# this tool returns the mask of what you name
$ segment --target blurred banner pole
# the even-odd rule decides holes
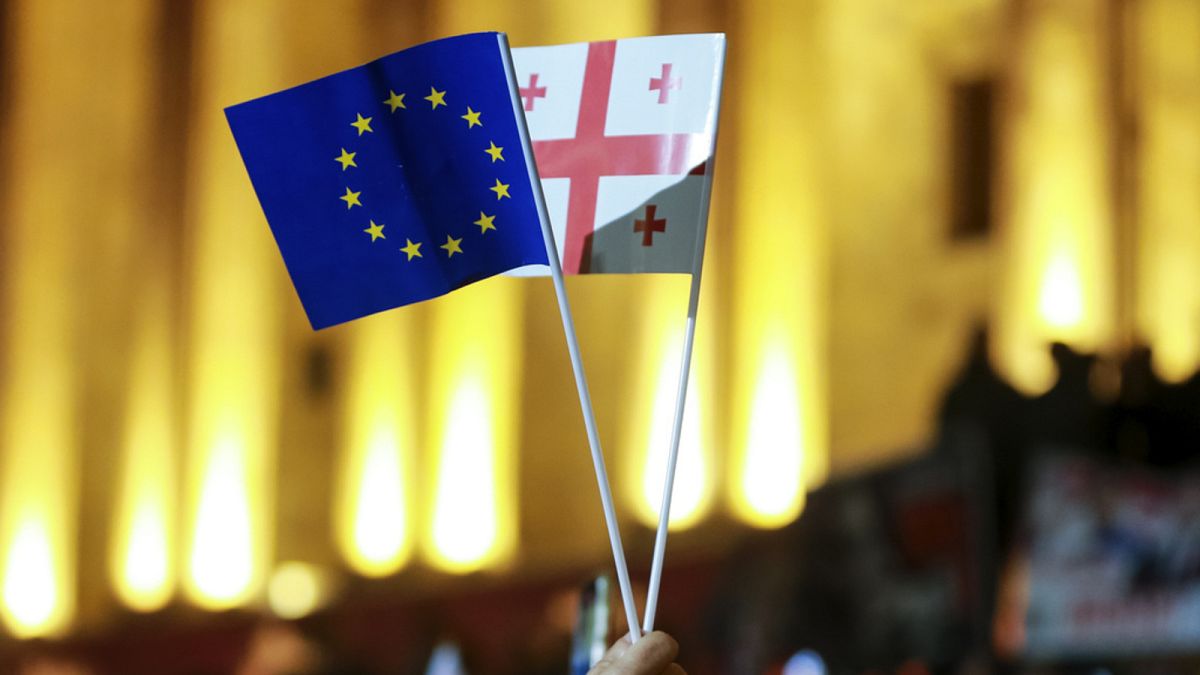
[[[590,396],[576,335],[560,261],[534,157],[532,145],[526,123],[506,34],[500,33],[499,37],[500,47],[505,62],[510,95],[531,183],[536,201],[547,254],[564,329],[593,462],[629,630],[630,641],[635,644],[640,638],[639,624],[616,514],[591,402]]]

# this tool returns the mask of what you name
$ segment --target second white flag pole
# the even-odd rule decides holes
[[[699,216],[699,228],[694,255],[687,318],[684,336],[671,437],[647,595],[643,626],[645,632],[653,631],[661,583],[669,525],[671,505],[689,382],[700,295],[712,183],[714,177],[717,124],[713,124],[714,130],[706,168],[707,173],[701,197],[701,210]],[[723,83],[724,51],[722,47],[716,65],[716,91],[721,92]],[[719,120],[720,98],[718,94],[714,113],[714,120]]]

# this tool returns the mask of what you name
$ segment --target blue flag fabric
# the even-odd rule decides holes
[[[478,33],[425,43],[346,71],[225,109],[228,122],[294,285],[314,329],[319,329],[390,308],[425,300],[519,266],[548,263],[497,33]]]

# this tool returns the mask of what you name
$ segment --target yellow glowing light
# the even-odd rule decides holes
[[[379,429],[368,448],[362,470],[360,488],[355,511],[353,529],[354,548],[358,555],[360,572],[378,577],[396,570],[402,565],[406,541],[406,528],[399,458],[397,454],[397,445],[390,429]]]
[[[202,484],[189,563],[188,592],[197,604],[210,609],[224,609],[236,606],[249,598],[254,574],[253,546],[247,490],[241,464],[240,450],[235,442],[227,440],[213,450]]]
[[[1016,46],[1014,85],[1020,94],[1011,98],[1006,132],[1011,150],[1006,165],[1008,191],[1003,231],[1003,273],[995,341],[999,366],[1015,385],[1030,393],[1049,387],[1056,375],[1046,347],[1054,340],[1085,350],[1099,349],[1113,340],[1115,329],[1115,261],[1110,200],[1109,113],[1104,56],[1106,32],[1102,5],[1082,0],[1031,9],[1023,15]]]
[[[689,401],[685,411],[673,488],[669,524],[670,530],[685,529],[695,524],[705,515],[709,495],[706,459],[702,449],[696,386],[693,379],[688,386]],[[664,360],[655,394],[654,409],[641,488],[642,498],[638,512],[640,518],[648,525],[657,525],[660,514],[675,405],[678,365]]]
[[[132,609],[145,612],[157,610],[164,606],[170,598],[173,582],[166,535],[167,525],[163,517],[162,504],[144,497],[135,507],[128,528],[124,557],[121,561],[120,576],[116,587],[121,600]]]
[[[268,585],[268,603],[274,613],[283,619],[297,619],[310,614],[321,606],[326,595],[325,582],[320,570],[311,564],[295,561],[289,561],[280,564],[272,575]]]
[[[174,574],[172,557],[175,487],[171,396],[172,374],[164,284],[154,282],[147,290],[151,295],[136,337],[130,381],[130,395],[118,501],[115,517],[115,534],[111,551],[110,572],[117,595],[124,604],[137,611],[147,612],[159,609],[168,602],[174,588]]]
[[[460,384],[449,409],[448,424],[443,443],[432,525],[434,546],[445,568],[454,571],[469,571],[485,559],[496,543],[498,527],[495,510],[495,472],[487,396],[477,381],[465,381]]]
[[[21,524],[14,537],[6,558],[3,581],[3,607],[5,618],[13,634],[20,638],[28,638],[50,634],[61,628],[61,600],[55,577],[55,561],[50,541],[43,523],[30,519]]]
[[[413,406],[409,362],[408,313],[392,313],[367,318],[352,327],[345,408],[345,438],[340,472],[336,537],[343,556],[354,570],[366,576],[379,577],[397,572],[410,557],[412,540],[410,534],[407,481],[411,473],[406,459],[415,445],[412,434]]]
[[[1041,317],[1047,326],[1062,331],[1068,330],[1080,324],[1083,319],[1083,292],[1077,268],[1069,254],[1064,252],[1052,257],[1045,271],[1045,276],[1041,284],[1040,297],[1038,305]]]
[[[632,378],[628,400],[631,404],[624,417],[627,421],[625,439],[627,460],[622,483],[635,516],[646,526],[658,527],[674,416],[690,276],[665,275],[642,279],[641,308],[643,327],[640,348],[643,355],[637,377]],[[711,460],[705,440],[708,435],[702,421],[709,417],[702,413],[707,408],[706,387],[710,354],[704,349],[705,339],[701,334],[694,352],[671,504],[669,528],[677,531],[695,525],[708,513],[712,504]]]
[[[431,427],[438,435],[436,460],[432,464],[432,496],[428,555],[434,565],[449,572],[464,573],[503,562],[511,553],[515,544],[515,424],[519,361],[520,298],[511,279],[474,286],[437,301],[434,318],[431,367]]]
[[[782,349],[777,347],[768,351],[758,374],[758,385],[753,400],[743,460],[737,480],[737,491],[734,502],[735,513],[749,524],[766,528],[782,526],[794,520],[801,512],[805,503],[804,445],[799,412],[802,408],[798,395],[793,366]]]

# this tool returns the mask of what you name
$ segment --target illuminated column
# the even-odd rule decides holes
[[[80,449],[99,459],[115,456],[119,447],[129,342],[128,327],[138,275],[131,272],[159,193],[159,184],[146,168],[147,158],[157,156],[158,128],[150,123],[155,69],[150,58],[155,12],[149,0],[121,0],[103,7],[56,1],[10,5],[14,84],[10,136],[15,139],[4,155],[20,159],[6,175],[12,182],[10,261],[4,270],[13,276],[11,313],[15,333],[7,340],[11,402],[5,409],[4,532],[13,534],[1,544],[5,617],[14,633],[23,637],[53,634],[104,616],[111,603],[105,564],[76,566],[76,559],[93,560],[109,552],[106,523],[114,473],[103,459],[90,464],[87,483],[78,482]],[[86,429],[86,436],[76,440],[71,429]],[[87,115],[78,115],[80,101],[87,101]]]
[[[489,279],[433,301],[427,354],[428,364],[429,447],[433,452],[426,483],[432,489],[427,512],[430,519],[425,548],[429,560],[440,569],[460,573],[502,563],[513,553],[516,541],[516,500],[515,469],[518,433],[521,360],[519,334],[523,305],[517,285],[525,282],[519,279]]]
[[[413,426],[418,417],[412,389],[415,384],[414,369],[418,357],[410,337],[415,327],[414,308],[408,307],[359,320],[348,328],[349,349],[343,409],[343,439],[340,450],[335,519],[337,544],[342,555],[356,572],[373,577],[389,575],[400,569],[409,558],[413,544],[412,490],[415,485],[411,460],[417,448]]]
[[[641,328],[635,343],[640,357],[626,379],[629,383],[622,419],[624,428],[623,467],[621,484],[613,489],[624,494],[635,516],[647,527],[657,528],[674,416],[690,275],[655,275],[644,280],[645,291],[638,301]],[[714,427],[710,394],[713,357],[711,350],[714,306],[704,304],[709,294],[702,292],[701,307],[672,500],[670,529],[684,529],[698,523],[710,510],[713,494],[712,440]],[[704,289],[711,288],[712,277],[705,277]]]
[[[106,560],[107,564],[84,564],[79,571],[79,630],[89,630],[111,618],[114,599],[137,612],[158,610],[168,602],[176,585],[177,457],[177,372],[173,326],[179,286],[174,282],[175,238],[181,230],[177,172],[160,167],[177,164],[184,154],[177,148],[182,122],[161,122],[162,105],[181,85],[164,81],[162,63],[171,59],[155,38],[167,13],[150,0],[119,0],[106,6],[74,5],[72,9],[89,34],[103,40],[103,46],[89,50],[83,70],[104,75],[101,96],[76,95],[92,101],[87,119],[96,126],[73,161],[87,167],[90,192],[72,191],[78,203],[86,204],[89,226],[78,231],[89,257],[82,268],[80,320],[87,326],[88,339],[78,347],[87,383],[80,421],[88,431],[84,446],[89,460],[79,508],[84,517],[78,544],[81,561]]]
[[[102,35],[96,28],[96,17],[70,2],[9,2],[9,71],[13,77],[5,138],[6,215],[3,305],[6,315],[0,376],[0,580],[0,618],[9,632],[20,638],[60,635],[74,620],[78,607],[76,582],[79,526],[79,439],[75,434],[82,416],[74,403],[81,379],[80,343],[73,336],[87,336],[89,327],[82,320],[81,281],[92,277],[79,271],[91,233],[81,232],[81,223],[102,228],[109,224],[111,198],[100,199],[97,174],[106,151],[95,149],[95,137],[121,110],[120,105],[98,104],[97,116],[79,115],[80,102],[107,95],[93,80],[95,63],[115,65],[122,57],[109,51],[115,41],[126,38],[124,16],[115,18]],[[109,188],[122,184],[120,172],[106,174]],[[121,74],[115,83],[119,90],[127,82]]]
[[[1102,0],[1057,0],[1022,4],[1011,63],[1012,81],[1005,105],[1002,211],[1003,263],[995,345],[1002,370],[1018,386],[1028,391],[1045,390],[1055,377],[1047,346],[1053,340],[1087,350],[1105,347],[1113,339],[1115,314],[1113,220],[1110,198],[1110,127],[1106,63],[1107,3]]]
[[[1136,198],[1138,234],[1136,286],[1137,327],[1140,335],[1153,346],[1157,371],[1164,377],[1175,382],[1191,375],[1200,364],[1200,190],[1200,101],[1195,92],[1200,79],[1200,4],[1186,0],[1151,0],[1134,4],[1136,73],[1139,134]]]
[[[171,344],[169,283],[165,264],[152,262],[148,263],[155,272],[145,275],[140,314],[134,324],[129,388],[112,544],[110,554],[110,573],[117,596],[127,607],[144,612],[160,609],[169,601],[176,583],[175,534],[177,500],[175,451],[174,358]],[[166,255],[160,246],[151,250],[157,255]]]
[[[731,163],[736,173],[733,280],[732,426],[730,488],[732,508],[739,518],[755,526],[778,527],[796,518],[803,507],[805,490],[822,482],[827,472],[827,395],[826,390],[827,248],[819,215],[819,175],[814,169],[818,136],[812,111],[816,89],[807,40],[794,28],[812,24],[813,10],[803,2],[748,6],[741,16],[743,51],[725,98],[736,106],[739,145]]]
[[[197,89],[191,173],[195,205],[192,215],[190,351],[189,375],[188,502],[184,587],[191,600],[207,608],[227,608],[248,602],[259,590],[271,557],[274,447],[277,439],[279,368],[281,340],[279,259],[220,108],[279,88],[281,81],[271,75],[282,71],[275,59],[283,52],[281,26],[292,8],[284,1],[246,3],[227,0],[197,6]]]

